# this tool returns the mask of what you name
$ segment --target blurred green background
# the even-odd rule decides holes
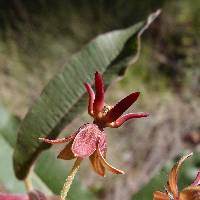
[[[114,103],[132,91],[140,90],[142,94],[139,101],[129,110],[146,111],[150,113],[149,119],[139,120],[134,123],[128,123],[122,128],[118,130],[107,130],[109,145],[108,159],[128,173],[124,176],[115,176],[109,175],[104,179],[99,177],[91,171],[88,163],[84,162],[78,178],[84,190],[91,192],[97,199],[114,200],[123,199],[148,200],[152,199],[152,193],[156,190],[163,190],[167,179],[167,175],[174,162],[183,154],[189,151],[194,151],[196,155],[185,163],[180,178],[180,187],[187,185],[193,180],[200,165],[199,151],[200,135],[200,62],[199,58],[200,52],[200,2],[196,0],[191,1],[187,0],[168,1],[146,0],[141,1],[133,0],[98,1],[86,0],[66,1],[40,0],[30,1],[16,0],[1,0],[0,5],[0,118],[0,191],[19,192],[25,192],[23,184],[18,182],[14,177],[11,158],[12,152],[8,137],[16,137],[16,132],[20,122],[43,88],[55,73],[59,71],[71,55],[79,50],[94,37],[99,34],[116,29],[123,28],[142,20],[158,8],[162,8],[162,13],[145,33],[142,38],[142,48],[141,55],[137,63],[128,69],[123,79],[113,82],[107,90],[107,102]],[[69,132],[77,128],[77,124],[81,124],[90,120],[86,113],[72,122],[68,128]],[[35,174],[33,178],[36,186],[48,194],[49,190]],[[78,199],[79,185],[74,187],[77,195],[73,198]],[[59,151],[61,147],[54,147],[55,156]],[[86,195],[85,199],[90,199],[90,195]],[[67,166],[66,175],[68,166],[65,162],[61,163]]]

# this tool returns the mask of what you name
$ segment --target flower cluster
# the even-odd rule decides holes
[[[59,153],[58,158],[68,160],[75,158],[83,159],[89,157],[91,162],[94,169],[99,175],[104,176],[106,169],[111,172],[115,174],[123,174],[124,172],[116,168],[111,165],[105,160],[107,148],[106,137],[104,130],[105,127],[117,128],[129,119],[146,117],[149,115],[146,113],[132,113],[121,115],[136,101],[139,96],[140,92],[135,92],[129,95],[123,99],[114,106],[107,105],[104,101],[104,83],[102,77],[100,73],[96,72],[95,75],[95,88],[96,92],[95,94],[91,86],[85,82],[84,84],[87,91],[89,97],[88,108],[88,112],[94,119],[93,123],[88,123],[83,125],[74,133],[67,137],[59,139],[53,140],[45,138],[38,138],[46,143],[54,144],[63,143],[67,143],[64,149]]]
[[[189,186],[185,188],[180,192],[179,193],[177,184],[178,176],[178,175],[180,168],[185,160],[193,154],[189,154],[181,158],[174,166],[169,174],[167,186],[165,190],[167,191],[165,193],[158,191],[154,192],[154,200],[200,200],[200,173],[199,171],[193,183]]]

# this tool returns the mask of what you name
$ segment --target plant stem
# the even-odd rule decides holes
[[[25,187],[27,192],[29,192],[33,190],[32,182],[29,176],[25,178],[27,179],[24,180]]]
[[[80,162],[81,164],[82,159],[78,158],[77,159],[74,164],[70,172],[70,173],[67,178],[65,182],[61,191],[60,198],[60,200],[65,200],[65,199],[67,196],[69,190],[74,178],[80,167]]]

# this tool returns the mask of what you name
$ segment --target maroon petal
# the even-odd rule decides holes
[[[192,186],[199,186],[200,184],[200,171],[199,171],[193,183],[192,182]]]
[[[89,156],[94,153],[95,149],[96,151],[96,146],[97,142],[102,135],[102,131],[100,130],[99,129],[97,125],[93,124],[86,124],[79,129],[79,133],[76,136],[72,145],[72,151],[75,157],[77,157],[84,158]]]
[[[121,170],[116,168],[107,162],[100,149],[100,147],[97,148],[98,157],[101,163],[105,168],[106,169],[112,173],[115,174],[124,174],[124,171]]]
[[[138,92],[134,92],[136,93],[133,93],[129,95],[116,104],[107,114],[105,118],[105,121],[109,123],[113,122],[119,118],[132,104],[136,101],[139,96],[140,93]]]
[[[93,115],[93,105],[95,97],[95,96],[94,92],[92,88],[88,83],[84,82],[85,87],[87,91],[89,97],[88,104],[88,113],[91,115]]]
[[[69,160],[76,158],[75,157],[71,149],[72,147],[73,141],[70,141],[58,155],[57,157],[58,159]]]
[[[0,200],[29,200],[28,195],[13,194],[5,193],[0,193]]]
[[[46,195],[42,192],[37,190],[32,190],[34,191],[30,191],[28,194],[29,198],[29,200],[59,200],[59,197],[55,195]]]
[[[0,191],[0,200],[59,200],[59,197],[54,195],[46,195],[43,193],[37,190],[32,190],[34,191],[31,191],[27,194],[18,194],[2,193]]]
[[[95,152],[90,156],[90,160],[92,165],[95,172],[101,176],[105,176],[105,168],[102,164],[100,159],[99,158],[97,150],[95,150]],[[103,131],[102,134],[100,138],[99,139],[98,143],[95,145],[99,147],[101,152],[102,152],[103,156],[106,157],[107,146],[106,141],[106,137],[104,133]]]
[[[102,77],[100,73],[96,72],[95,75],[95,85],[96,93],[94,103],[93,105],[94,113],[97,114],[102,111],[102,110],[104,106],[104,85]]]
[[[174,197],[176,199],[178,199],[179,194],[177,182],[178,181],[178,177],[180,169],[186,159],[193,155],[193,153],[189,153],[191,154],[188,154],[184,156],[174,165],[169,174],[168,179],[168,186],[167,188],[170,194],[171,193]]]
[[[169,200],[169,198],[167,194],[159,191],[157,191],[153,193],[153,200]]]
[[[119,127],[120,126],[125,122],[130,119],[137,118],[141,118],[146,117],[150,114],[146,113],[130,113],[128,114],[127,114],[119,118],[113,123],[112,127],[115,128]]]
[[[100,159],[99,158],[97,151],[96,149],[95,152],[89,157],[93,168],[95,172],[101,176],[105,176],[105,168],[102,164]]]
[[[107,150],[106,134],[105,136],[105,134],[102,130],[101,134],[101,138],[100,136],[97,144],[101,151],[103,155],[105,155]]]
[[[32,190],[34,191],[29,192],[28,197],[29,195],[29,200],[47,200],[47,198],[44,193],[41,192],[37,190]]]

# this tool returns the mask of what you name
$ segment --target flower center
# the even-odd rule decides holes
[[[106,105],[105,105],[102,110],[102,111],[98,113],[96,117],[94,119],[94,123],[99,126],[99,127],[104,128],[106,123],[104,120],[104,118],[107,114],[113,107],[114,106]]]
[[[105,105],[101,113],[102,113],[102,117],[106,116],[106,115],[113,107],[114,106],[106,105]]]

